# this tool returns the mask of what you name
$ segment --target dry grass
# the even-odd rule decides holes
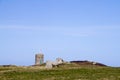
[[[39,66],[31,67],[33,66],[28,67],[22,66],[24,67],[0,67],[0,80],[120,80],[120,68],[103,67],[89,66],[81,66],[74,64],[63,64],[62,66],[61,64],[59,68],[50,69],[50,70],[47,69],[43,66]]]

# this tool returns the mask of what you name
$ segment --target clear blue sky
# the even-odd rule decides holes
[[[55,58],[60,57],[67,61],[76,60],[87,60],[99,62],[103,63],[110,66],[120,66],[120,0],[0,0],[0,65],[5,64],[26,65],[30,65],[34,64],[34,56],[35,54],[40,52],[41,48],[45,56],[45,61],[48,60],[55,60]]]

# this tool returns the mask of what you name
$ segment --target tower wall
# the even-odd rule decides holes
[[[41,54],[36,54],[35,57],[35,65],[39,65],[44,63],[44,55],[40,53]]]

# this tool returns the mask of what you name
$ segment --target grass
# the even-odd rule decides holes
[[[105,67],[91,66],[80,66],[73,64],[69,64],[65,65],[61,65],[59,68],[47,69],[43,68],[45,67],[0,67],[0,80],[120,80],[120,68]]]

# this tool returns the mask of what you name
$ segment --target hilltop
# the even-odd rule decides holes
[[[51,69],[47,69],[43,66],[45,66],[45,64],[37,66],[17,66],[13,65],[12,67],[12,65],[6,66],[0,66],[0,80],[120,80],[120,68],[115,68],[106,66],[102,66],[94,65],[91,64],[87,61],[72,61],[69,63],[70,62],[64,63],[59,65],[59,67],[55,67]],[[96,64],[98,64],[97,62]]]

